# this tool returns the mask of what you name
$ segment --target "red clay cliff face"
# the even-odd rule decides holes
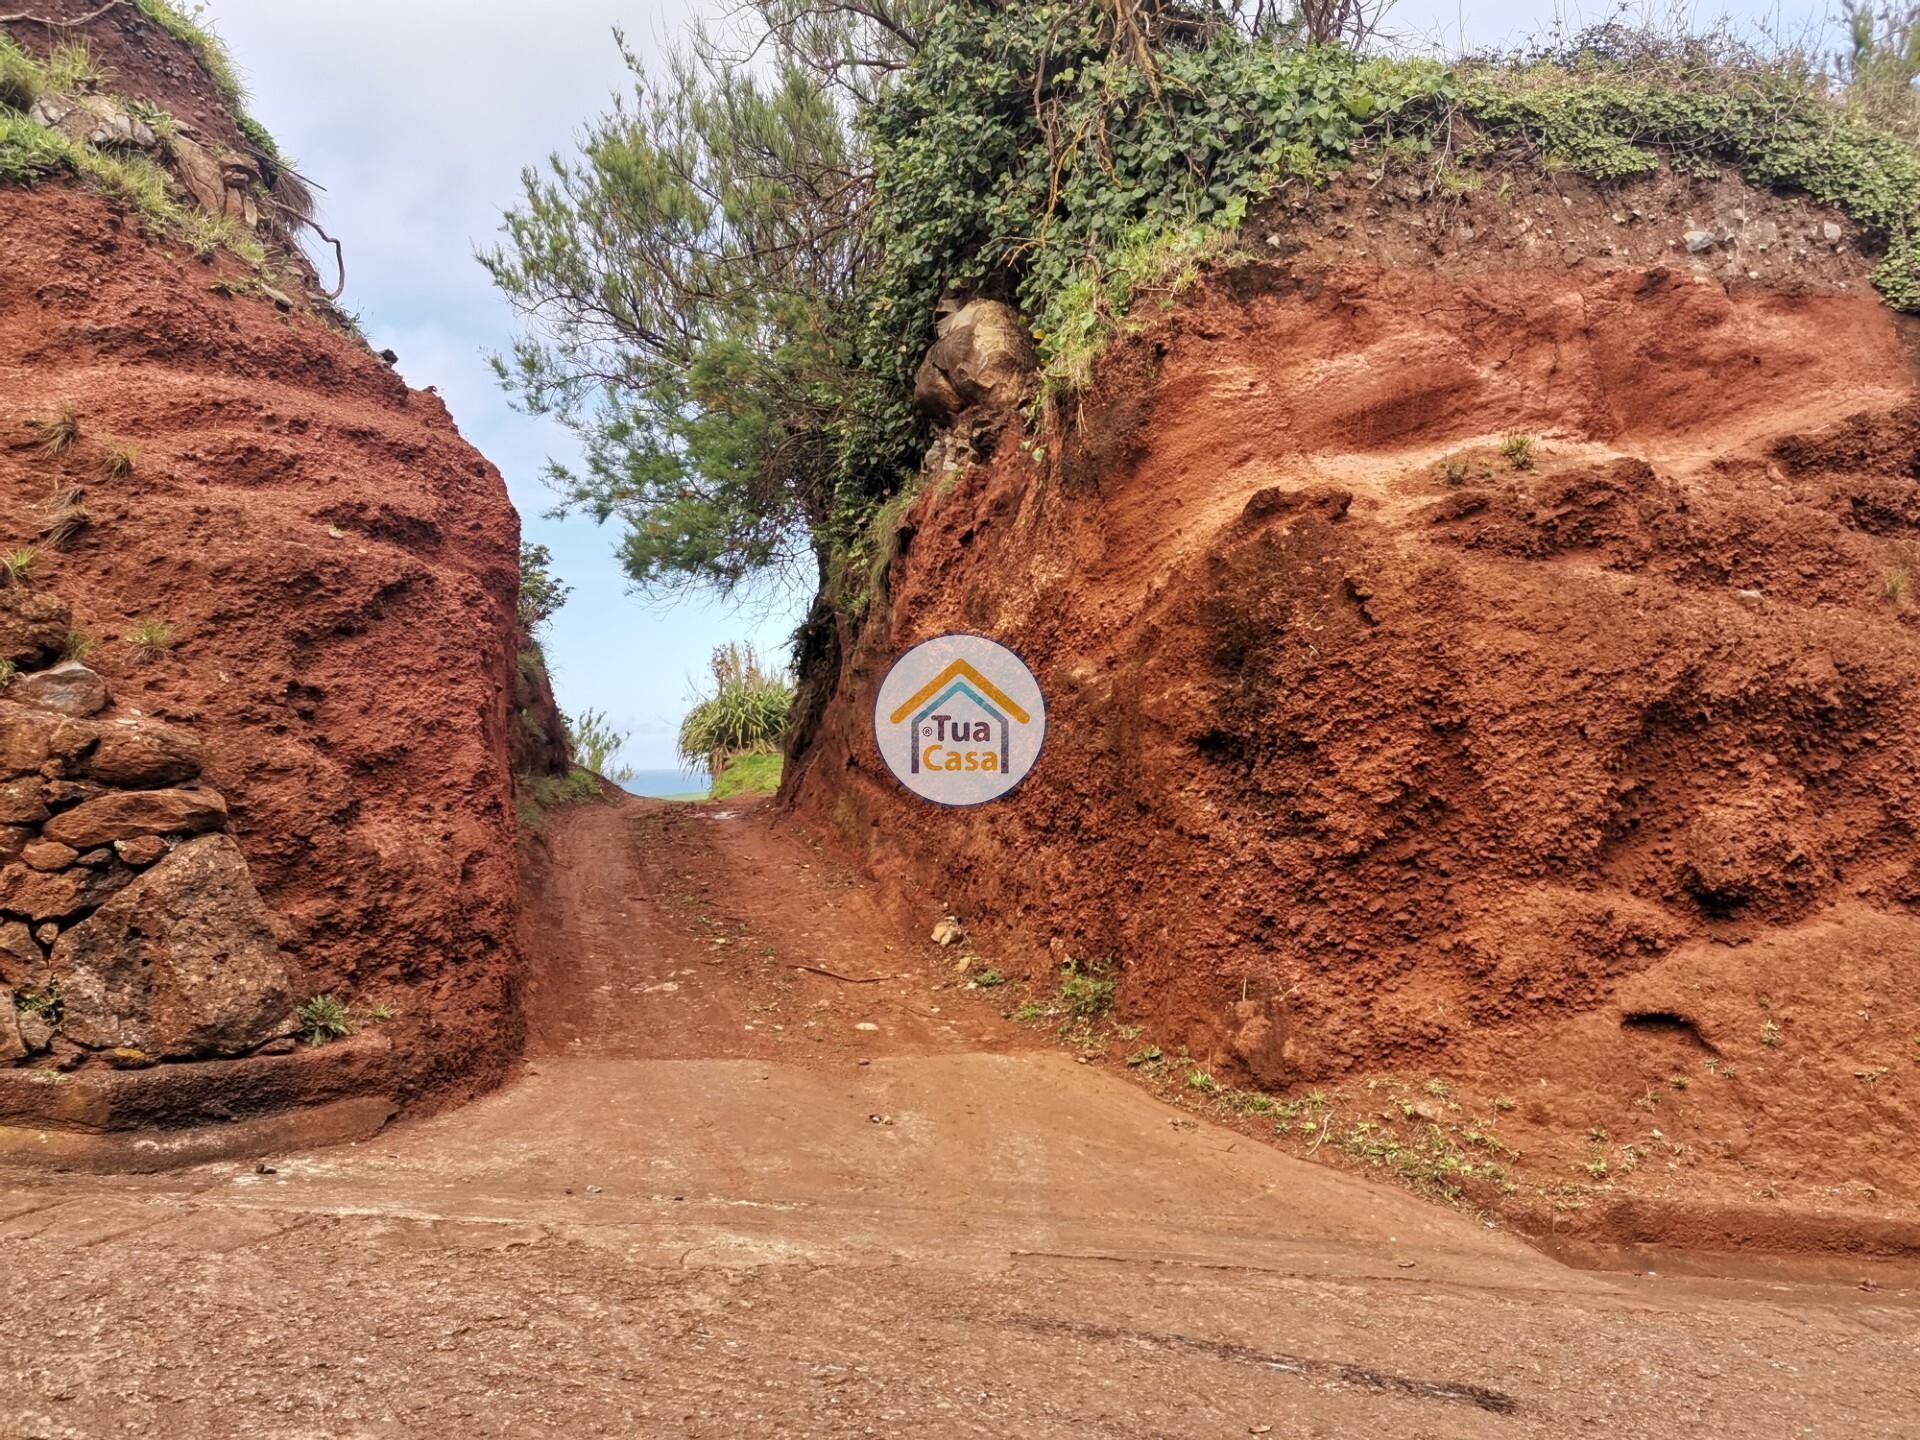
[[[87,662],[107,679],[120,713],[153,716],[202,742],[205,783],[226,798],[230,833],[245,858],[295,980],[293,999],[330,991],[355,1006],[362,1041],[386,1054],[353,1083],[401,1097],[495,1072],[514,1054],[517,891],[508,698],[515,656],[518,523],[498,472],[462,440],[437,397],[411,391],[363,347],[301,312],[213,288],[228,269],[181,257],[103,200],[60,185],[0,192],[0,550],[39,545],[31,586],[71,605],[73,625],[96,640]],[[91,525],[58,547],[36,538],[50,494],[81,487]],[[79,420],[79,443],[50,458],[25,422],[70,407]],[[123,637],[144,621],[164,621],[178,638],[168,655],[144,664]],[[108,475],[103,461],[120,442],[138,451],[131,474]],[[376,1001],[398,1012],[385,1026],[364,1018]]]
[[[1906,326],[1860,280],[1865,263],[1822,249],[1817,283],[1724,277],[1725,257],[1562,261],[1518,244],[1469,247],[1459,264],[1383,239],[1365,262],[1325,245],[1215,276],[1122,344],[1043,468],[1010,418],[985,435],[992,456],[952,471],[905,514],[888,580],[786,792],[803,817],[836,833],[926,917],[957,911],[995,964],[1040,986],[1061,952],[1117,967],[1119,1012],[1149,1041],[1245,1084],[1284,1094],[1390,1075],[1437,1076],[1544,1180],[1661,1192],[1702,1176],[1741,1198],[1790,1190],[1837,1203],[1920,1204],[1920,997],[1908,979],[1920,963],[1920,616],[1906,577],[1920,578],[1920,404]],[[920,804],[885,774],[868,731],[873,694],[893,657],[917,641],[954,629],[987,633],[1021,652],[1046,687],[1050,726],[1041,766],[1009,799],[965,813]],[[1753,215],[1823,236],[1820,216],[1754,196]],[[1509,434],[1533,437],[1531,456],[1503,453]]]

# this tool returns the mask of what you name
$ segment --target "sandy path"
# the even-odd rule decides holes
[[[337,1149],[145,1178],[8,1180],[0,1190],[0,1436],[820,1435],[1217,1436],[1920,1435],[1920,1301],[1910,1291],[1602,1276],[1566,1269],[1463,1216],[1286,1156],[1162,1107],[1138,1088],[1036,1042],[951,985],[942,962],[890,928],[857,884],[762,815],[635,801],[583,808],[552,820],[553,878],[536,923],[547,956],[528,993],[535,1039],[522,1079],[473,1105]],[[792,968],[803,963],[851,977],[900,976],[860,985]]]

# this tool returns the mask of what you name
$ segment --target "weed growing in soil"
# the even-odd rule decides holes
[[[31,548],[17,548],[0,556],[0,580],[10,585],[25,585],[30,582],[37,560],[37,552]]]
[[[59,44],[51,50],[45,65],[47,81],[51,88],[64,93],[101,90],[113,79],[113,72],[95,57],[85,41]]]
[[[76,629],[69,632],[63,644],[63,659],[76,662],[84,662],[93,651],[97,642],[90,633],[82,629]]]
[[[123,442],[114,442],[101,464],[99,473],[102,480],[110,481],[123,478],[134,473],[138,453],[136,447]]]
[[[305,1042],[311,1046],[321,1046],[346,1037],[352,1033],[349,1013],[346,1006],[330,994],[315,995],[298,1008],[297,1016]]]
[[[71,406],[64,406],[50,415],[30,418],[25,422],[26,427],[40,435],[39,448],[42,455],[49,458],[60,456],[78,442],[81,433],[78,412]]]
[[[1112,1007],[1116,982],[1091,968],[1083,970],[1079,962],[1069,960],[1066,965],[1060,989],[1060,997],[1072,1018],[1091,1022],[1106,1014]]]
[[[1782,1038],[1780,1026],[1774,1021],[1770,1019],[1764,1023],[1760,1035],[1760,1043],[1769,1048],[1777,1048],[1781,1043]]]
[[[973,977],[973,983],[982,988],[992,988],[1000,986],[1006,983],[1006,977],[994,968],[986,968]]]
[[[0,657],[0,691],[4,691],[12,682],[17,672],[17,668],[15,662],[9,658]]]
[[[1518,433],[1509,433],[1502,442],[1501,453],[1510,469],[1517,471],[1531,470],[1534,465],[1534,439],[1529,435]]]
[[[64,1003],[57,980],[50,980],[45,988],[37,991],[15,991],[14,1002],[16,1010],[42,1018],[50,1024],[57,1024],[64,1018]]]
[[[166,621],[148,620],[135,625],[123,638],[134,651],[134,658],[141,663],[154,663],[166,657],[177,643],[174,627]]]
[[[47,502],[46,515],[39,528],[39,534],[48,544],[56,548],[77,537],[91,522],[91,517],[83,502],[83,492],[77,488],[68,488],[57,493]]]

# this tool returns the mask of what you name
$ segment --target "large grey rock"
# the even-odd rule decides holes
[[[7,693],[11,700],[77,717],[91,716],[106,708],[110,697],[104,678],[78,661],[66,661],[47,670],[17,676]]]
[[[64,932],[54,944],[50,967],[65,1006],[60,1033],[89,1048],[131,1047],[153,1057],[178,1059],[241,1054],[283,1032],[292,1005],[290,976],[241,853],[229,837],[218,835],[191,840],[145,872],[85,921]]]
[[[1020,401],[1039,362],[1032,340],[1017,311],[1002,302],[978,300],[969,302],[939,322],[936,341],[917,372],[914,399],[918,408],[942,421],[949,421],[976,405],[1007,409]]]
[[[37,122],[83,144],[99,147],[126,147],[152,150],[158,145],[158,137],[154,130],[113,97],[97,94],[84,94],[73,96],[46,95],[37,100],[28,113]]]
[[[88,774],[95,780],[115,785],[136,787],[177,785],[198,778],[202,767],[202,751],[199,741],[191,735],[153,721],[128,718],[103,724],[100,728],[100,738],[88,764]]]
[[[51,663],[59,658],[71,629],[71,608],[52,595],[31,590],[20,584],[0,584],[0,656],[28,668]]]
[[[111,792],[55,816],[43,826],[43,837],[83,850],[142,835],[194,834],[224,829],[228,818],[225,802],[214,790],[167,789],[159,790]]]
[[[47,763],[56,761],[64,772],[76,768],[98,740],[98,727],[90,722],[31,706],[0,700],[0,779],[38,774]]]

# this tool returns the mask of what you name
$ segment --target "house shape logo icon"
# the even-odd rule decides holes
[[[957,697],[964,697],[988,718],[989,728],[998,736],[998,770],[1007,771],[1010,761],[1010,739],[1009,716],[1022,725],[1031,723],[1031,715],[964,658],[956,659],[889,717],[897,725],[914,710],[909,726],[924,738],[929,732],[944,740],[946,727],[937,725],[931,732],[927,729],[936,712]],[[910,767],[913,774],[920,771],[923,752],[918,744],[914,745]]]
[[[875,700],[875,742],[885,763],[900,782],[923,798],[945,805],[973,805],[997,798],[1020,784],[1039,756],[1045,729],[1044,701],[1032,673],[1014,652],[984,637],[956,634],[921,643],[903,655],[889,671]]]

